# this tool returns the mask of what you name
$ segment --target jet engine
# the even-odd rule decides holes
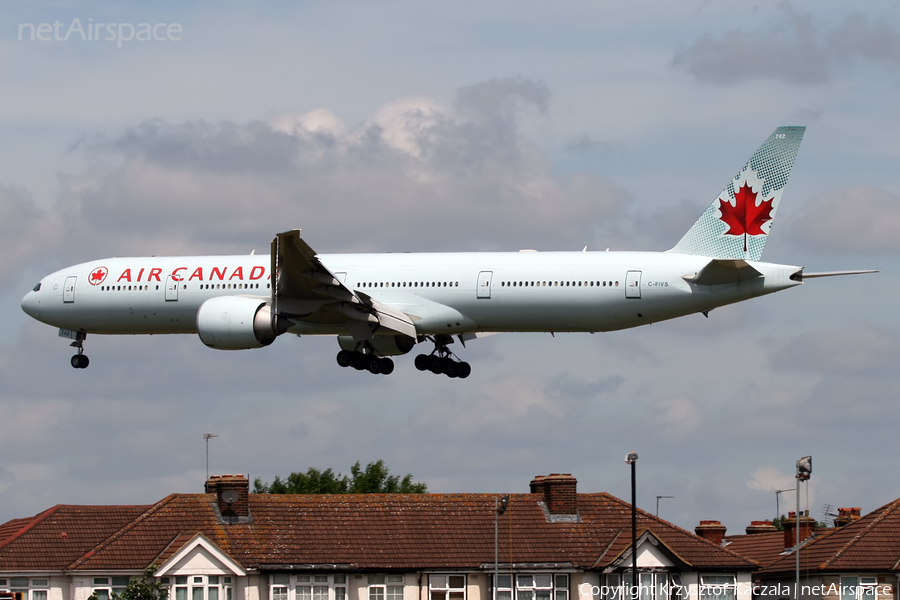
[[[204,301],[197,313],[197,329],[201,341],[210,348],[225,350],[238,350],[265,347],[272,343],[277,336],[285,332],[290,324],[283,322],[273,322],[270,306],[265,300],[238,296],[221,296]]]
[[[406,354],[412,350],[416,343],[416,339],[405,335],[375,335],[369,342],[372,348],[378,356],[394,356]],[[337,337],[341,349],[351,352],[357,350],[357,342],[350,336],[346,335],[342,335]]]

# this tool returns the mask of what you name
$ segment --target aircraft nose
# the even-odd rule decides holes
[[[40,301],[38,297],[39,292],[33,291],[29,291],[23,298],[21,302],[21,307],[24,312],[33,318],[37,318],[39,314]]]

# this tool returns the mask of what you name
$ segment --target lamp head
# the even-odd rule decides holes
[[[504,495],[500,498],[497,510],[498,515],[503,515],[506,510],[508,506],[509,502],[509,495]]]

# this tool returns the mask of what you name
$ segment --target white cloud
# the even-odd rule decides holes
[[[764,466],[756,469],[745,482],[747,487],[753,490],[770,491],[789,489],[795,487],[795,479],[793,474],[788,474],[773,466]]]

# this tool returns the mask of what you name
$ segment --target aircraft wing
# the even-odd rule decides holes
[[[337,278],[318,258],[315,252],[300,236],[300,229],[277,234],[272,241],[271,272],[275,274],[272,290],[273,313],[279,317],[321,325],[346,325],[356,341],[368,340],[377,335],[391,335],[400,334],[415,338],[417,334],[411,319],[408,315],[374,300],[364,293],[352,290]]]

